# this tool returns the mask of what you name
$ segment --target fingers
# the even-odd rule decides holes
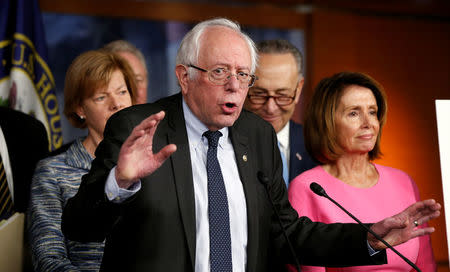
[[[440,210],[442,206],[433,199],[428,199],[420,202],[417,202],[417,211],[421,211],[421,212],[425,210],[433,211]]]
[[[411,219],[416,220],[420,219],[421,217],[426,216],[433,214],[441,209],[441,205],[438,203],[433,199],[428,199],[423,201],[417,202],[408,207],[405,211],[406,213]],[[439,216],[439,214],[436,215]],[[433,217],[434,218],[437,216]]]
[[[165,112],[163,111],[158,112],[158,113],[151,115],[142,121],[139,125],[135,127],[135,130],[145,130],[143,131],[150,129],[155,128],[160,121],[164,118],[165,114]]]
[[[177,150],[175,149],[177,149],[175,144],[169,144],[163,148],[157,153],[154,156],[156,161],[160,164],[161,164],[172,154]]]
[[[437,218],[440,214],[441,205],[438,203],[433,199],[429,199],[419,202],[418,202],[412,205],[407,209],[408,213],[408,214],[412,220],[413,221],[417,221],[419,225],[420,225],[432,219]]]
[[[423,215],[422,215],[413,221],[415,225],[416,222],[418,222],[417,223],[416,227],[421,225],[427,222],[440,216],[440,211],[438,210],[429,214]]]
[[[421,236],[426,235],[428,235],[434,232],[435,230],[435,228],[433,227],[428,227],[424,228],[417,228],[412,231],[410,235],[410,239]]]
[[[420,210],[420,214],[423,215],[433,214],[440,211],[441,207],[442,206],[438,203],[436,203],[433,199],[429,199],[429,200],[424,201],[424,205],[423,209]],[[434,216],[433,218],[435,218]]]
[[[165,111],[161,111],[157,113],[152,115],[151,115],[145,119],[138,125],[135,127],[130,135],[127,140],[127,142],[132,143],[147,133],[153,136],[159,122],[163,119],[165,115]]]

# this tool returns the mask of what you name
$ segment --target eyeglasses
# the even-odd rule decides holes
[[[223,85],[227,84],[230,80],[231,76],[235,76],[240,83],[240,87],[243,88],[252,87],[257,79],[257,77],[244,72],[237,72],[236,74],[232,74],[231,71],[226,68],[218,67],[208,71],[208,70],[189,64],[188,67],[191,67],[203,72],[206,72],[210,81],[214,84],[219,85]]]
[[[258,105],[262,105],[266,103],[270,98],[273,98],[275,102],[278,106],[286,106],[292,104],[296,96],[297,95],[291,96],[293,97],[283,95],[279,96],[264,95],[248,94],[247,96],[249,100],[252,104]]]

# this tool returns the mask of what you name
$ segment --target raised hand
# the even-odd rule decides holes
[[[413,204],[400,213],[391,217],[386,218],[371,226],[371,229],[377,234],[393,246],[403,243],[413,238],[432,233],[435,229],[431,227],[421,228],[417,227],[432,219],[437,218],[440,214],[441,205],[433,199],[430,199],[418,202]],[[376,250],[381,250],[387,248],[384,244],[376,239],[372,234],[368,233],[368,241],[371,247]]]
[[[170,155],[176,151],[176,147],[173,143],[168,145],[155,154],[153,151],[153,137],[160,121],[164,118],[165,114],[162,110],[160,112],[152,115],[142,121],[139,125],[135,127],[130,135],[123,144],[120,151],[115,172],[116,179],[120,188],[128,188],[140,179],[149,175],[159,168],[162,164]]]

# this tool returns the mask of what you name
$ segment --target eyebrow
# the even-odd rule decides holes
[[[358,109],[362,108],[361,105],[351,105],[346,107],[345,106],[344,110],[353,109]],[[370,107],[368,108],[374,108],[378,109],[378,105],[377,104],[373,104],[368,106]]]
[[[127,83],[123,84],[122,84],[118,86],[119,87],[113,89],[112,92],[119,91],[122,89],[124,89],[124,88],[128,90],[128,86],[125,84]],[[107,94],[110,92],[104,90],[107,90],[107,88],[105,88],[101,91],[97,93],[100,94]]]
[[[119,86],[115,89],[116,91],[124,88],[128,89],[128,86],[125,84],[127,83],[123,84]]]
[[[216,63],[218,64],[214,64],[209,67],[212,67],[207,69],[209,70],[215,67],[226,67],[228,69],[232,68],[230,64],[222,63]],[[239,66],[235,68],[237,69],[235,70],[248,70],[249,74],[251,69],[246,66]]]
[[[274,90],[273,91],[273,92],[278,93],[284,91],[292,91],[288,88],[279,88]],[[268,93],[270,91],[266,89],[261,87],[255,86],[253,86],[252,89],[256,89],[262,91],[264,91]],[[294,91],[295,93],[295,90]]]

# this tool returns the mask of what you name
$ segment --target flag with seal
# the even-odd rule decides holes
[[[2,0],[0,8],[0,106],[10,107],[33,116],[42,122],[47,129],[49,140],[49,150],[54,150],[62,145],[61,119],[59,113],[54,78],[48,66],[47,48],[42,19],[37,0]]]

